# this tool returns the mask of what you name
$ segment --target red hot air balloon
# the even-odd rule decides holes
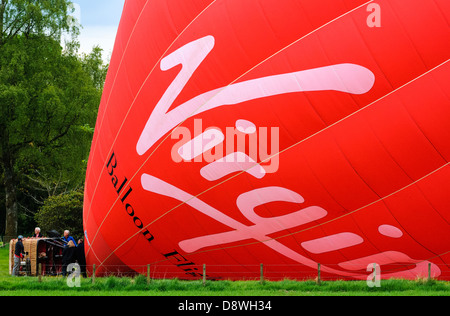
[[[450,241],[450,94],[447,89],[450,76],[450,2],[446,0],[342,0],[245,0],[135,0],[126,1],[101,102],[88,166],[85,191],[84,222],[88,265],[96,264],[98,273],[133,271],[144,273],[149,263],[155,278],[199,278],[203,272],[201,266],[207,264],[207,277],[213,279],[244,279],[259,276],[259,265],[264,264],[265,277],[272,279],[316,277],[319,262],[323,278],[368,279],[367,267],[378,264],[382,278],[400,277],[414,279],[431,273],[433,277],[450,280]]]

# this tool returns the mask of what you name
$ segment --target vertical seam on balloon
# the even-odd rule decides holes
[[[417,184],[417,189],[421,194],[423,198],[430,207],[434,210],[438,217],[440,217],[442,221],[443,221],[448,224],[448,223],[437,210],[432,203],[428,199],[423,192],[419,186]],[[436,253],[427,247],[423,245],[420,242],[410,235],[412,239],[414,239],[417,243],[430,252],[436,254]]]
[[[307,167],[318,184],[326,193],[331,200],[337,205],[344,210],[347,211],[347,210],[331,193],[321,180],[315,171],[310,164],[310,162],[308,161],[303,153],[301,153],[303,159],[305,164],[307,165]],[[325,233],[323,229],[322,232],[324,232]]]
[[[427,141],[432,147],[437,154],[438,155],[442,158],[443,161],[448,162],[448,161],[443,155],[436,147],[433,143],[428,137],[419,125],[418,123],[412,116],[403,102],[401,102],[401,106],[402,106],[409,117],[420,133]]]
[[[417,188],[420,192],[422,195],[424,199],[436,213],[442,220],[444,222],[448,225],[450,226],[450,224],[446,219],[446,218],[442,216],[440,212],[437,210],[433,204],[427,197],[420,187],[418,186]],[[449,163],[448,161],[447,163]]]
[[[107,110],[108,109],[109,101],[119,73],[130,42],[134,34],[134,32],[147,5],[150,0],[147,0],[140,13],[135,23],[131,32],[124,50],[122,54],[122,57],[116,71],[116,73],[110,89],[110,90],[103,113],[103,115],[100,121],[100,127],[99,125],[97,136],[102,128],[104,119],[105,119]],[[95,142],[92,146],[92,156],[91,162],[95,156],[99,136],[95,137]],[[89,168],[86,178],[87,180],[91,174],[91,168]],[[88,220],[90,213],[90,207],[86,216],[86,220]],[[93,196],[97,190],[98,182],[95,187]]]
[[[333,139],[340,152],[344,159],[356,175],[370,191],[378,197],[378,199],[379,199],[383,198],[376,192],[356,169],[353,164],[347,156],[344,151],[339,144],[339,143],[334,136]],[[354,221],[354,225],[357,227],[360,232],[361,235],[364,236],[364,240],[370,244],[378,251],[380,251],[376,245],[368,238],[358,223],[350,213],[350,218]],[[337,251],[347,260],[349,260],[349,258],[340,250]]]
[[[378,143],[383,149],[386,154],[398,168],[402,171],[404,175],[412,181],[414,181],[408,173],[392,155],[390,151],[387,149],[385,145],[375,131],[371,126],[370,129],[376,139],[377,139]]]
[[[355,28],[361,39],[361,40],[364,44],[364,45],[367,49],[367,51],[373,61],[377,66],[381,74],[382,72],[383,76],[387,83],[391,88],[392,89],[394,89],[394,87],[390,80],[387,78],[385,74],[382,70],[382,68],[372,52],[372,50],[370,49],[368,44],[360,30],[357,26],[355,21],[352,18],[352,21],[355,26]]]
[[[441,14],[443,19],[447,24],[450,28],[450,24],[449,21],[446,16],[442,10],[442,8],[437,4],[436,0],[433,0],[434,4],[436,5],[437,9],[440,13]]]
[[[92,253],[97,260],[99,263],[100,261],[100,260],[98,256],[96,254],[94,250],[92,250]]]
[[[311,99],[307,93],[303,94],[313,112],[325,127],[327,124],[325,120],[318,111],[318,110],[313,104],[311,100]],[[298,5],[305,13],[311,26],[313,25],[313,24],[309,18],[310,17],[306,14],[307,10],[305,10],[303,5],[299,1]],[[299,85],[297,86],[301,86],[297,77],[295,77],[296,83]],[[320,47],[324,53],[326,55],[324,50],[322,46],[320,46]],[[289,59],[288,60],[289,65],[291,65],[291,63]]]
[[[391,11],[392,9],[393,14],[400,25],[405,37],[407,38],[410,43],[410,44],[414,49],[417,55],[421,61],[425,69],[428,68],[426,63],[425,62],[425,61],[419,52],[415,44],[410,36],[408,31],[396,13],[395,9],[391,6]],[[389,4],[389,2],[385,2],[387,3],[388,6]]]
[[[108,157],[110,155],[112,150],[126,120],[132,108],[144,86],[150,76],[163,58],[172,47],[177,40],[182,36],[189,27],[193,23],[208,9],[218,0],[213,0],[210,4],[199,13],[184,29],[173,41],[155,64],[150,72],[145,79],[133,100],[130,107],[127,112],[118,131],[117,132],[114,140],[108,153]],[[93,244],[100,229],[112,209],[112,206],[110,210],[106,215],[93,238],[90,245]],[[91,198],[91,202],[95,194],[97,190],[98,185],[100,182],[101,176],[99,176],[98,180]],[[89,207],[88,213],[85,220],[88,220],[91,208],[92,201]],[[88,254],[92,246],[91,246],[90,246],[87,252]],[[113,205],[114,206],[117,201],[117,199]]]
[[[333,19],[305,35],[294,41],[260,62],[234,80],[227,86],[220,90],[216,95],[223,91],[229,86],[236,82],[247,74],[283,51],[307,37],[313,34],[331,24],[361,8],[374,1],[375,0],[371,0]],[[187,119],[176,126],[156,147],[145,160],[144,162],[138,169],[130,180],[130,182],[132,181],[142,168],[153,155],[156,151],[169,137],[173,132],[175,130],[183,124]],[[106,215],[96,233],[95,236],[97,236],[101,226],[109,215],[115,205],[120,198],[117,198]],[[195,110],[193,113],[195,113],[212,99],[210,99]],[[216,0],[213,1],[201,14],[213,4]],[[97,182],[97,187],[100,180],[100,176]],[[120,129],[116,136],[116,140],[120,131]],[[131,109],[130,106],[127,116]],[[95,242],[92,240],[91,245]],[[110,151],[113,150],[111,146]],[[148,78],[141,87],[144,85]],[[131,103],[134,104],[135,100]],[[190,23],[192,23],[196,20],[194,20]],[[127,187],[130,185],[128,183]],[[131,236],[134,237],[135,235]]]
[[[285,152],[310,139],[315,136],[335,126],[345,120],[362,111],[366,109],[412,83],[425,76],[435,70],[444,65],[450,61],[450,58],[448,60],[435,67],[406,83],[400,87],[390,92],[378,99],[364,107],[345,117],[329,126],[290,146],[286,148],[278,153],[271,156],[260,162],[259,165],[271,159],[276,155],[280,155]],[[131,236],[115,249],[111,253],[102,263],[102,264],[116,251],[120,248],[132,238],[136,236],[156,222],[165,216],[194,198],[198,198],[198,197],[227,182],[233,179],[246,172],[247,171],[242,171],[226,179],[204,191],[196,195],[184,202],[179,204],[154,220],[149,224],[139,231]],[[448,163],[435,170],[433,173],[439,170],[448,165]],[[419,181],[425,177],[422,178],[410,184],[404,188],[408,187]],[[375,201],[367,205],[368,206],[378,202],[379,201]],[[386,198],[399,191],[394,191],[396,192],[390,194],[385,197]],[[345,214],[347,215],[351,214],[357,211],[352,212]],[[113,205],[117,202],[117,199]],[[426,177],[431,174],[428,174]],[[335,218],[337,219],[341,217]],[[326,222],[322,224],[326,224]]]
[[[324,190],[331,200],[344,210],[347,212],[348,211],[347,208],[342,205],[341,202],[336,199],[331,193],[321,180],[315,171],[311,166],[308,160],[304,157],[303,160],[304,158],[305,163],[313,176],[316,180],[320,187]],[[325,235],[325,233],[324,229],[321,228],[323,227],[319,227],[322,231]],[[303,154],[302,152],[302,156],[304,156]]]

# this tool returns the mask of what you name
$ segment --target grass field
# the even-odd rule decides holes
[[[363,281],[326,281],[318,285],[313,280],[300,282],[289,280],[274,282],[266,281],[263,285],[258,281],[207,281],[205,286],[199,281],[163,280],[153,280],[148,284],[145,276],[138,276],[134,278],[120,278],[116,277],[96,278],[94,284],[90,278],[82,279],[80,287],[76,288],[69,287],[65,278],[59,277],[44,277],[40,283],[37,277],[11,277],[8,272],[8,248],[0,248],[0,296],[186,296],[274,296],[450,296],[450,282],[419,280],[410,281],[404,280],[382,280],[380,288],[371,288]]]

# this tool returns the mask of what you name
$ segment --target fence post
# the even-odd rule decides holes
[[[321,283],[321,265],[322,264],[318,263],[318,275],[317,284],[320,285]]]
[[[38,268],[38,282],[41,283],[42,281],[42,263],[39,263]]]
[[[148,264],[147,267],[147,285],[151,284],[150,283],[150,264]]]
[[[260,283],[263,284],[264,284],[264,267],[262,263],[260,265]]]
[[[93,265],[93,269],[92,280],[92,284],[96,283],[95,282],[96,269],[96,265],[94,263]]]
[[[206,284],[206,264],[204,264],[203,267],[203,286],[207,285]]]
[[[430,283],[431,279],[431,263],[428,263],[428,280]]]

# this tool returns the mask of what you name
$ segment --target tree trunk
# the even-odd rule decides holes
[[[0,163],[2,164],[4,173],[3,182],[5,189],[6,222],[5,229],[5,236],[4,240],[7,244],[12,239],[17,237],[18,225],[18,206],[17,202],[15,181],[14,164],[14,156],[13,151],[9,143],[9,134],[3,123],[0,127],[0,131],[2,135],[0,144],[2,154]]]
[[[17,238],[18,222],[18,208],[16,196],[16,192],[14,178],[14,172],[12,166],[9,164],[8,166],[4,165],[4,182],[6,197],[6,204],[5,202],[6,210],[6,220],[5,235],[4,242],[7,243],[12,239]]]

